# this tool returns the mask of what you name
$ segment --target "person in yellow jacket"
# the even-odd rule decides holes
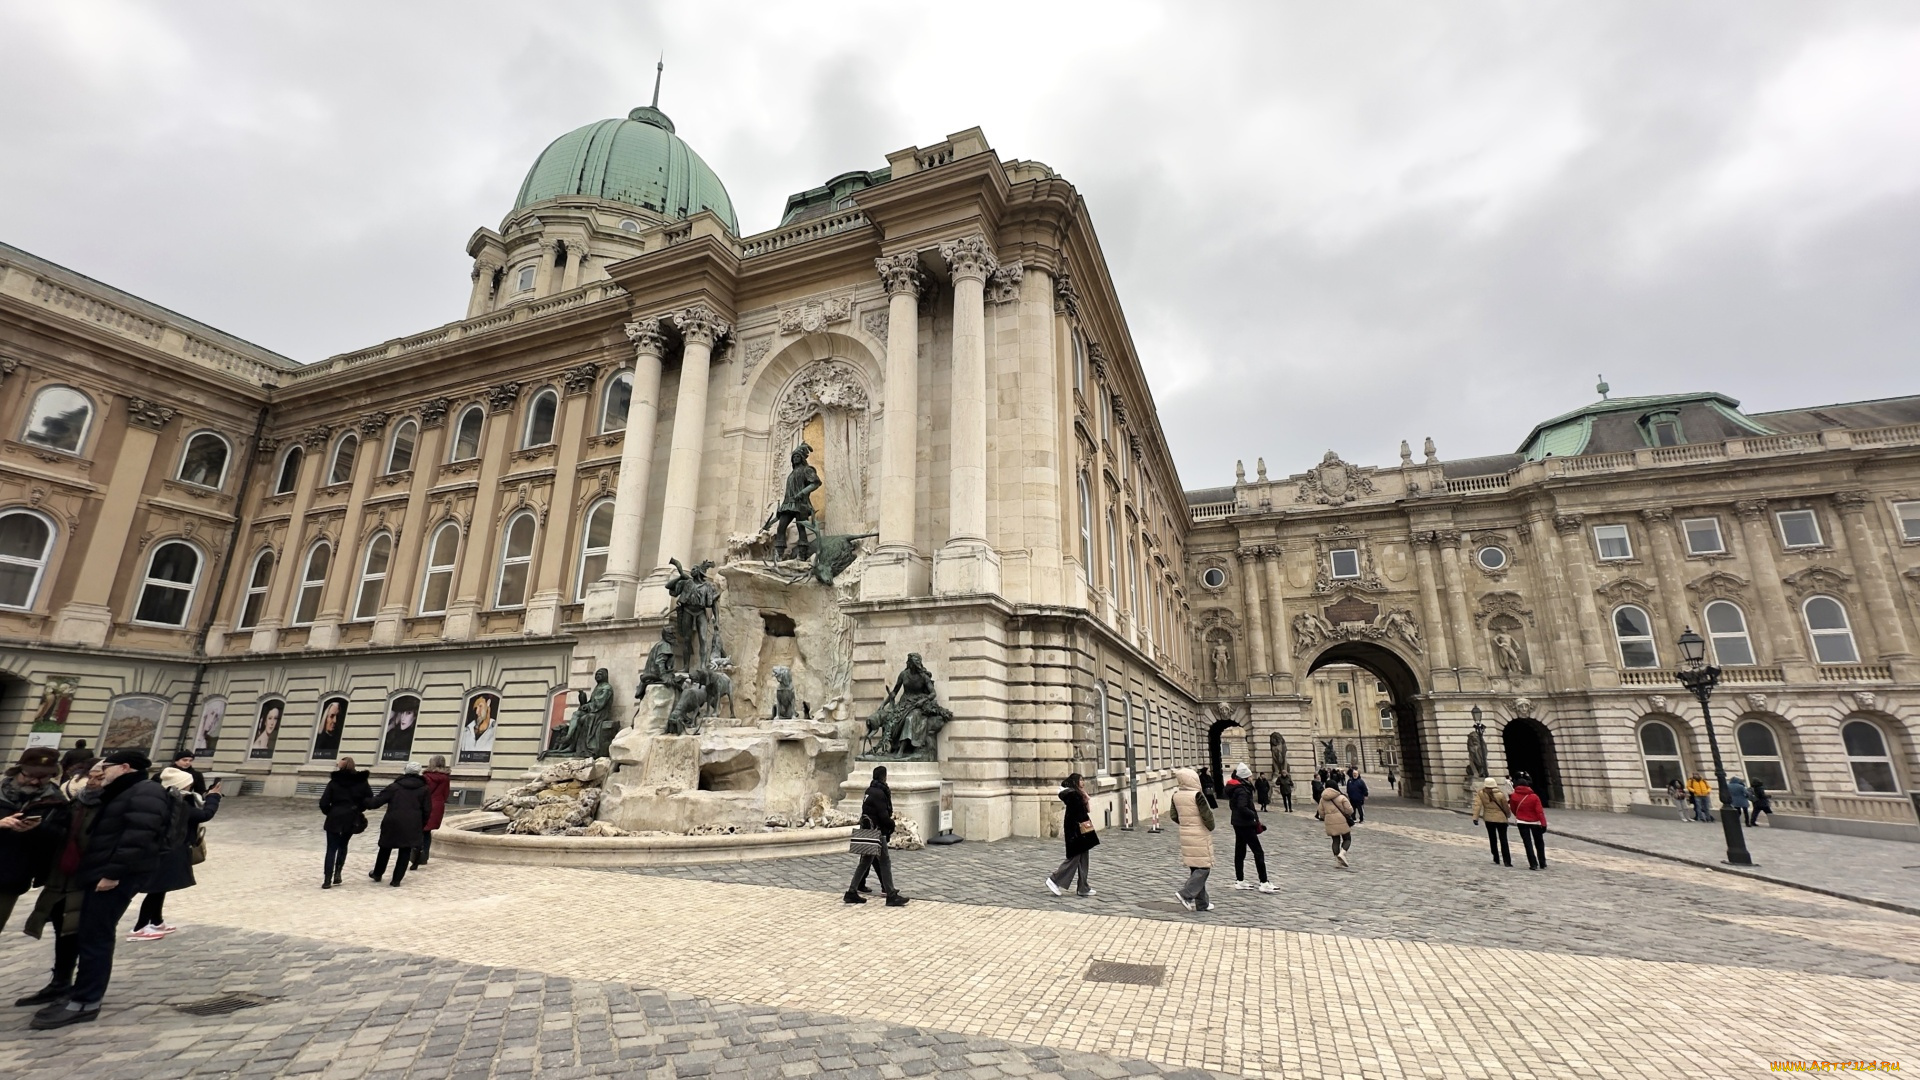
[[[1699,773],[1695,772],[1688,781],[1687,790],[1693,801],[1695,821],[1710,822],[1714,821],[1710,806],[1710,786]]]

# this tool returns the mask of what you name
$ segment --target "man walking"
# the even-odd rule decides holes
[[[867,901],[861,894],[870,871],[877,870],[881,887],[886,897],[886,906],[894,907],[905,906],[909,900],[896,890],[891,873],[889,846],[895,827],[890,791],[886,782],[887,770],[885,766],[874,766],[870,784],[865,793],[861,809],[861,818],[882,833],[882,845],[877,855],[865,855],[861,857],[843,901],[849,904],[863,904]]]
[[[1368,787],[1357,768],[1350,768],[1348,772],[1349,778],[1346,785],[1346,794],[1354,809],[1354,824],[1364,823],[1364,806],[1369,793]]]
[[[1292,813],[1292,798],[1294,787],[1294,782],[1288,770],[1283,769],[1277,781],[1277,785],[1283,806],[1283,812]]]
[[[1694,821],[1711,822],[1715,820],[1712,815],[1710,805],[1710,787],[1701,775],[1696,772],[1689,779],[1687,790],[1693,801]]]
[[[70,998],[51,1004],[35,1013],[30,1026],[38,1030],[95,1021],[111,977],[118,924],[136,893],[143,892],[163,853],[174,802],[159,783],[147,777],[152,762],[137,750],[119,750],[105,756],[100,808],[91,826],[76,881],[85,891],[78,935],[78,971]]]

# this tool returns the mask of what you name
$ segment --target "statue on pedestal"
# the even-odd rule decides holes
[[[612,715],[612,692],[607,668],[599,668],[595,674],[595,685],[591,691],[578,691],[579,702],[573,719],[554,736],[549,746],[538,754],[537,758],[543,760],[550,756],[592,758],[607,756],[617,727]]]
[[[795,693],[793,685],[791,668],[783,665],[772,667],[772,674],[776,684],[773,719],[791,719],[795,717]]]
[[[953,714],[938,703],[932,675],[918,653],[911,653],[882,706],[867,720],[868,737],[862,757],[873,759],[935,761],[935,740],[940,729],[953,719]]]
[[[684,672],[707,667],[715,654],[724,655],[718,640],[717,623],[718,586],[708,578],[713,562],[704,559],[689,571],[676,559],[669,559],[676,574],[666,582],[665,589],[673,599],[672,613],[676,667]]]
[[[1469,781],[1478,781],[1488,776],[1487,746],[1484,734],[1485,724],[1477,719],[1468,738],[1468,751],[1469,763],[1467,773]]]
[[[819,474],[807,461],[813,449],[803,441],[790,453],[791,469],[786,481],[783,498],[773,516],[774,559],[777,563],[787,558],[789,528],[797,525],[793,557],[797,559],[811,559],[813,549],[807,527],[815,517],[810,495],[823,485]]]
[[[649,688],[654,685],[668,683],[674,668],[674,654],[676,650],[676,637],[672,622],[662,626],[661,639],[651,647],[639,675],[638,683],[634,697],[636,701],[644,700]]]
[[[708,703],[707,670],[697,669],[691,672],[673,673],[671,683],[676,689],[676,700],[666,723],[665,735],[696,735],[700,733],[702,715]]]

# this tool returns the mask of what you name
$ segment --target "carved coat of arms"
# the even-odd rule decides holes
[[[1309,501],[1331,505],[1354,501],[1359,495],[1375,493],[1374,483],[1359,466],[1343,461],[1335,451],[1327,450],[1320,464],[1304,473],[1295,501]]]

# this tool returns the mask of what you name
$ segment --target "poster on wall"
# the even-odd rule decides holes
[[[421,702],[419,696],[404,694],[395,697],[390,700],[382,737],[380,760],[385,761],[408,761],[417,729],[417,723]]]
[[[541,744],[542,753],[551,748],[555,740],[571,723],[578,708],[578,696],[576,692],[561,686],[550,691],[546,716],[546,723]]]
[[[151,757],[170,704],[164,698],[143,695],[119,698],[109,704],[100,744],[101,755],[118,750],[136,750]]]
[[[212,757],[217,752],[220,730],[228,704],[227,698],[217,695],[205,699],[201,706],[192,746],[196,758]]]
[[[64,676],[48,676],[42,687],[40,698],[29,726],[28,747],[48,746],[58,748],[61,744],[65,724],[70,713],[73,696],[77,688],[77,679]]]
[[[464,764],[490,762],[496,734],[500,696],[489,692],[471,694],[466,703],[457,750],[457,762]]]
[[[321,699],[320,708],[310,759],[321,760],[337,757],[348,709],[348,699],[343,695],[332,695]]]
[[[286,704],[280,699],[270,698],[260,702],[250,742],[249,759],[272,759]]]

